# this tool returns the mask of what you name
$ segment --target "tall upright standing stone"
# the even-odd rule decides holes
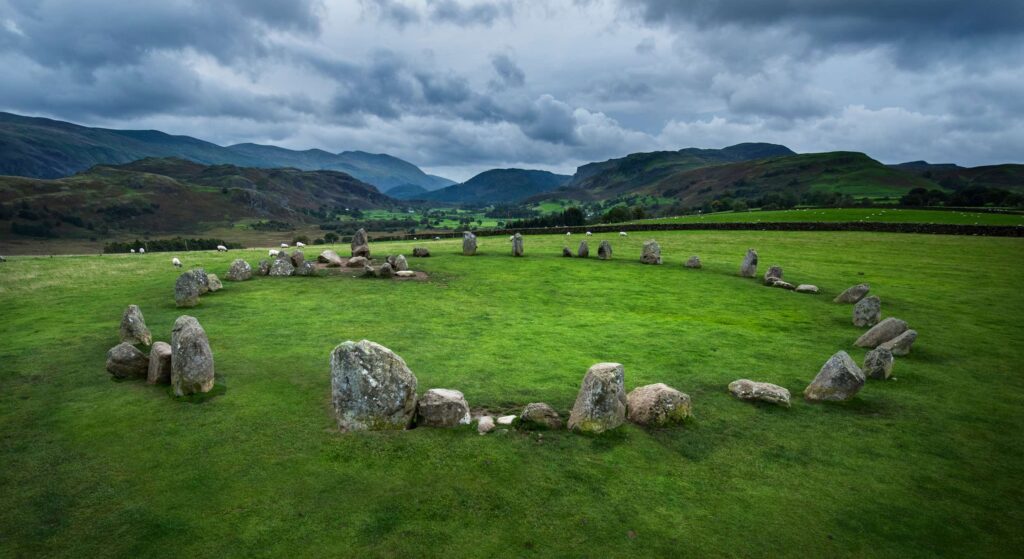
[[[177,307],[193,307],[199,304],[200,290],[200,285],[195,275],[191,272],[184,272],[178,278],[175,283],[174,292],[175,302]]]
[[[755,250],[752,248],[747,251],[740,268],[740,275],[744,277],[755,277],[758,263],[758,256]]]
[[[206,333],[196,318],[184,314],[175,321],[171,339],[171,382],[174,393],[177,396],[210,391],[214,385],[214,359]]]
[[[370,257],[370,249],[368,245],[368,237],[365,229],[361,228],[353,235],[351,246],[352,256],[355,257],[360,256],[369,259]]]
[[[598,434],[618,427],[626,421],[627,398],[624,388],[624,366],[617,363],[598,363],[590,368],[584,378],[568,421],[568,428],[578,432]]]
[[[464,231],[463,236],[463,255],[471,256],[476,254],[477,246],[477,242],[475,234],[469,231]]]
[[[612,258],[612,247],[609,241],[604,240],[599,244],[598,255],[599,259],[603,260],[607,260]]]
[[[124,311],[120,325],[120,337],[121,341],[131,344],[142,344],[149,346],[152,342],[152,337],[139,307],[133,304]]]
[[[582,240],[579,245],[577,253],[577,256],[581,258],[585,258],[589,257],[589,246],[586,240]]]
[[[345,431],[362,430],[401,430],[407,428],[413,420],[416,410],[417,379],[402,358],[384,346],[367,340],[357,342],[347,341],[339,345],[332,351],[330,360],[332,403],[339,428]]]
[[[523,240],[523,236],[519,233],[515,233],[512,240],[512,255],[515,257],[522,257],[524,253]]]
[[[641,263],[646,264],[662,264],[661,252],[660,245],[654,240],[648,240],[643,243],[642,250]]]

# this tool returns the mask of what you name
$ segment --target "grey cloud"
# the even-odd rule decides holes
[[[400,28],[413,23],[419,22],[421,18],[419,11],[415,8],[409,6],[399,0],[361,0],[364,10],[369,11],[374,13],[378,19],[394,24]]]
[[[465,5],[455,0],[429,0],[430,17],[433,21],[451,23],[459,25],[492,25],[497,19],[511,17],[515,8],[511,2],[503,1],[490,1],[476,2]]]
[[[521,68],[506,54],[496,54],[491,57],[492,65],[499,78],[497,85],[505,87],[522,87],[525,82],[525,74]]]

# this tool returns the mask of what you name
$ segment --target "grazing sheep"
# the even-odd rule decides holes
[[[510,241],[514,241],[515,236],[513,235],[512,234],[509,238]]]
[[[591,231],[587,231],[586,234],[586,236],[592,236],[592,232]]]
[[[268,251],[268,255],[272,257],[273,257],[277,256],[280,252],[279,250],[271,249]]]
[[[218,252],[227,252],[228,250],[226,246],[222,245],[217,245],[216,249],[217,247]]]
[[[570,236],[573,234],[570,232],[566,232],[567,237],[568,236]]]
[[[137,253],[136,252],[136,250],[134,249],[130,249],[130,252],[133,254]]]
[[[144,254],[145,253],[145,249],[140,247],[138,250],[138,251],[140,254]]]
[[[297,242],[295,243],[296,247],[297,247],[301,248],[306,246],[305,243],[301,242]]]
[[[178,257],[173,257],[171,262],[174,267],[181,268],[182,264]]]
[[[629,235],[626,232],[622,231],[620,231],[619,234],[621,237],[625,237]]]
[[[441,237],[440,236],[436,236],[435,235],[434,240],[441,240]]]
[[[281,243],[281,248],[287,248],[290,246],[286,243]]]

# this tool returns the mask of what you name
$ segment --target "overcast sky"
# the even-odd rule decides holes
[[[578,164],[649,150],[724,146],[746,141],[780,142],[799,152],[856,149],[888,163],[920,159],[969,165],[1024,161],[1024,0],[548,0],[158,0],[0,0],[0,109],[114,128],[153,128],[221,143],[253,142],[336,151],[355,149],[392,154],[457,181],[492,167],[529,167],[571,173]]]

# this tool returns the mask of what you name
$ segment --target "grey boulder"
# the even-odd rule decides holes
[[[224,286],[217,275],[212,273],[207,275],[209,292],[215,292],[221,290]]]
[[[853,325],[859,327],[870,327],[878,324],[881,319],[881,304],[880,299],[876,296],[869,296],[862,299],[855,304],[853,308]]]
[[[577,256],[581,258],[589,258],[589,246],[587,240],[582,240],[579,245],[577,251]]]
[[[866,296],[870,289],[869,284],[858,284],[847,289],[837,296],[834,300],[835,303],[850,304],[856,303]]]
[[[353,236],[351,243],[351,252],[353,257],[361,256],[370,259],[370,249],[368,245],[368,236],[364,228],[360,228]]]
[[[572,258],[573,254],[570,248],[566,247],[563,247],[562,252],[562,256]]]
[[[912,346],[916,339],[918,334],[915,330],[909,329],[886,342],[881,343],[878,347],[888,349],[895,356],[905,356],[909,354]]]
[[[316,266],[312,262],[308,261],[303,261],[301,265],[300,265],[295,268],[294,275],[299,276],[313,276],[317,274]]]
[[[429,257],[431,256],[430,252],[428,248],[417,247],[413,249],[412,256],[415,257]]]
[[[692,415],[692,406],[690,397],[686,394],[679,391],[662,383],[657,383],[636,388],[627,395],[627,416],[630,421],[641,425],[654,426],[662,426],[680,422]]]
[[[354,257],[349,259],[346,265],[348,267],[355,268],[359,268],[367,266],[369,264],[369,260],[365,257],[360,256],[358,257]]]
[[[683,265],[688,268],[698,269],[702,268],[702,264],[700,258],[695,255],[687,259],[687,260]]]
[[[242,259],[236,259],[231,264],[226,274],[225,279],[232,281],[246,281],[252,278],[253,272],[252,268],[249,263]]]
[[[149,346],[152,342],[152,337],[139,307],[133,304],[129,306],[124,312],[121,320],[119,332],[121,341],[131,344],[143,344]]]
[[[147,371],[147,384],[169,384],[171,380],[172,370],[172,349],[169,343],[159,341],[154,343],[150,352]]]
[[[200,285],[195,275],[191,272],[184,272],[178,278],[175,283],[174,292],[175,302],[177,307],[191,307],[195,306],[199,303],[200,291]]]
[[[783,271],[780,265],[771,265],[764,275],[764,284],[769,286],[773,286],[774,282],[782,280],[783,276]]]
[[[746,379],[740,379],[729,383],[728,388],[729,392],[736,398],[747,401],[759,401],[786,407],[790,407],[790,393],[786,388],[770,383],[753,381]]]
[[[175,322],[171,338],[171,385],[176,396],[207,392],[213,388],[215,379],[214,372],[214,357],[206,333],[196,318],[185,315],[178,318]]]
[[[291,261],[291,259],[286,257],[287,258],[279,258],[272,264],[268,275],[274,277],[286,277],[294,275],[295,271],[295,268]]]
[[[814,294],[818,294],[819,290],[817,286],[809,284],[799,284],[795,289],[796,293]]]
[[[597,434],[614,429],[624,423],[626,419],[627,400],[624,388],[624,366],[617,363],[599,363],[590,367],[583,380],[568,421],[568,428],[577,432]]]
[[[655,240],[648,240],[643,243],[640,261],[644,264],[658,265],[662,263],[661,251],[660,246]]]
[[[328,249],[321,252],[317,258],[318,262],[325,264],[329,267],[344,267],[345,261],[333,250]]]
[[[290,258],[292,265],[297,268],[301,266],[305,262],[305,258],[304,253],[300,250],[296,250],[291,254]]]
[[[890,317],[883,320],[874,326],[858,338],[855,343],[856,347],[870,348],[874,348],[881,344],[894,339],[908,330],[908,326],[906,322],[900,319],[894,317]]]
[[[406,257],[403,255],[398,255],[395,259],[393,266],[396,272],[401,271],[409,271],[409,266]]]
[[[271,269],[271,265],[269,261],[265,259],[260,260],[258,270],[259,275],[264,276],[269,275]]]
[[[116,378],[122,379],[135,378],[145,378],[148,371],[149,359],[145,354],[130,343],[123,342],[108,350],[106,358],[106,370]]]
[[[367,340],[357,342],[347,341],[337,346],[332,352],[330,360],[332,403],[339,428],[345,431],[362,430],[399,430],[407,428],[415,417],[417,380],[402,358],[384,346]]]
[[[758,263],[758,256],[755,250],[751,247],[747,252],[741,264],[739,275],[743,277],[755,277]]]
[[[560,415],[549,405],[545,403],[529,403],[524,408],[520,416],[520,427],[524,429],[533,430],[542,430],[546,429],[553,430],[561,429],[563,425]]]
[[[599,259],[603,260],[607,260],[611,259],[613,254],[612,247],[609,241],[605,240],[600,243],[598,250],[598,255]]]
[[[470,423],[470,414],[469,407],[462,392],[456,390],[439,388],[427,390],[417,403],[417,425],[432,427],[453,427]]]
[[[894,360],[893,353],[888,349],[880,346],[866,353],[864,362],[863,371],[867,378],[883,380],[890,378],[894,364]]]
[[[515,233],[512,240],[512,256],[517,257],[522,257],[524,254],[524,249],[523,238],[520,233]]]
[[[814,379],[804,390],[804,398],[809,401],[845,401],[854,397],[864,385],[865,377],[863,372],[845,351],[839,351],[830,358],[822,367]]]
[[[469,231],[464,231],[463,236],[463,255],[471,256],[476,254],[477,246],[477,240],[475,235]]]
[[[191,273],[195,279],[199,290],[200,295],[204,294],[210,291],[209,286],[209,279],[208,275],[203,268],[197,268],[186,273]]]

